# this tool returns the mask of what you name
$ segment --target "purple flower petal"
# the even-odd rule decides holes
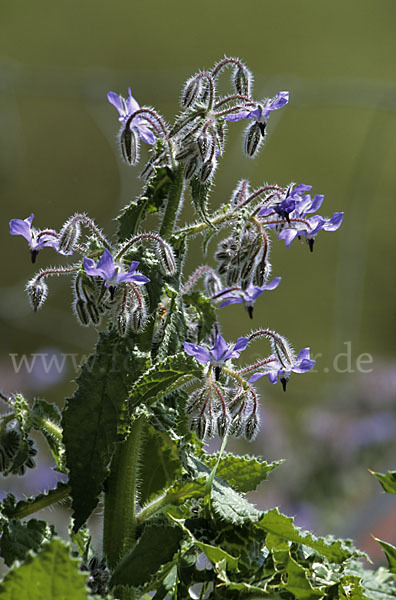
[[[196,358],[200,363],[204,364],[211,361],[211,356],[208,349],[204,348],[204,347],[187,342],[184,342],[184,348],[187,354]]]
[[[30,243],[32,240],[32,232],[31,230],[32,222],[34,218],[34,214],[32,214],[24,220],[18,219],[14,219],[10,220],[9,224],[10,228],[10,234],[15,235],[21,235]]]

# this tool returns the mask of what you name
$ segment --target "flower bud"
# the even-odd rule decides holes
[[[234,87],[237,93],[244,96],[250,96],[251,87],[252,79],[252,75],[250,71],[244,66],[237,66],[234,71],[232,79]]]
[[[212,159],[205,162],[203,164],[200,170],[200,179],[201,183],[205,183],[211,179],[214,175],[215,171],[217,167],[217,162],[215,158],[213,157]]]
[[[131,312],[130,325],[131,329],[136,333],[139,333],[143,331],[145,324],[147,320],[147,312],[146,308],[144,304],[138,306]]]
[[[90,322],[90,318],[88,312],[87,313],[86,303],[85,301],[81,299],[77,299],[74,304],[74,310],[78,320],[80,324],[84,326],[88,326]]]
[[[71,254],[80,237],[81,229],[80,223],[72,217],[72,218],[67,221],[60,230],[58,242],[58,252],[65,254]]]
[[[117,315],[115,322],[116,328],[118,333],[121,337],[125,337],[126,334],[128,330],[130,321],[130,314],[125,310],[121,310]]]
[[[36,276],[35,278],[29,281],[26,287],[27,294],[31,305],[35,313],[42,306],[47,298],[48,291],[48,287],[42,278],[38,281]]]
[[[259,429],[259,419],[257,413],[253,412],[253,413],[249,415],[244,424],[244,434],[247,440],[252,441],[257,434]]]
[[[222,289],[222,283],[220,279],[215,272],[209,272],[205,277],[204,281],[204,285],[207,292],[208,296],[213,296],[220,292]]]
[[[171,276],[176,273],[176,262],[173,250],[171,246],[167,242],[163,242],[156,245],[156,255],[160,263],[162,270],[165,275]]]
[[[176,154],[175,159],[178,161],[184,160],[193,155],[196,155],[196,145],[194,144],[184,144],[186,145],[182,145]]]
[[[121,133],[120,140],[121,153],[123,158],[129,165],[133,166],[138,162],[139,158],[139,139],[137,133],[129,127],[125,127]]]
[[[218,416],[216,426],[217,424],[217,431],[220,437],[224,437],[226,434],[229,428],[231,421],[231,420],[228,414],[222,413]]]
[[[191,179],[199,167],[200,166],[200,162],[199,158],[197,154],[195,154],[186,161],[184,169],[184,178],[188,180],[189,179]]]
[[[90,320],[96,325],[100,322],[101,318],[97,307],[95,303],[91,301],[87,301],[85,304],[86,310]]]
[[[249,182],[246,180],[241,180],[236,187],[232,193],[231,200],[231,207],[235,207],[244,202],[249,195],[250,189]]]
[[[14,458],[17,454],[20,448],[21,442],[21,437],[20,432],[16,429],[7,429],[2,431],[0,437],[0,472],[4,473],[8,469]]]
[[[185,85],[182,93],[181,102],[180,101],[182,109],[188,108],[192,104],[200,97],[202,90],[202,80],[200,77],[194,76],[187,81]]]
[[[255,121],[247,127],[245,133],[244,146],[244,150],[245,154],[249,157],[253,157],[259,148],[263,139],[263,135],[259,123]]]

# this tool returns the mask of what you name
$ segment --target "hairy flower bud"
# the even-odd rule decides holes
[[[197,154],[195,154],[188,159],[185,164],[184,171],[184,178],[188,180],[189,179],[191,179],[199,167],[200,166],[200,162],[199,158]]]
[[[204,281],[204,285],[207,292],[208,296],[213,296],[220,292],[222,288],[222,283],[220,279],[214,271],[213,272],[209,272],[205,277]]]
[[[121,133],[120,138],[120,143],[121,153],[123,158],[128,164],[132,166],[138,163],[139,157],[139,151],[140,149],[138,136],[135,130],[129,127],[125,127]]]
[[[182,92],[181,103],[180,101],[182,109],[188,108],[192,104],[200,97],[202,90],[202,79],[196,76],[194,76],[187,81]]]
[[[217,418],[217,422],[216,423],[217,427],[217,431],[220,437],[224,437],[226,434],[230,426],[231,420],[229,415],[222,412]]]
[[[205,183],[211,179],[214,175],[215,171],[217,167],[217,162],[215,158],[213,157],[212,159],[205,162],[203,164],[200,170],[200,179],[201,183]]]
[[[75,302],[73,308],[74,306],[75,313],[80,324],[84,326],[88,326],[90,322],[90,318],[86,307],[86,303],[85,301],[81,299],[77,299]]]
[[[243,65],[241,66],[237,66],[234,70],[232,79],[234,87],[237,93],[244,96],[250,96],[251,87],[252,79],[252,73]]]
[[[96,325],[100,322],[101,318],[99,312],[99,311],[95,303],[91,301],[87,301],[85,304],[85,307],[90,320]]]
[[[176,273],[176,262],[174,253],[172,247],[168,243],[164,242],[156,244],[156,255],[160,263],[162,270],[165,275],[171,276]]]
[[[143,331],[145,324],[147,320],[147,311],[145,305],[146,304],[142,304],[137,306],[131,313],[130,324],[131,329],[136,333],[139,333]]]
[[[176,154],[175,158],[177,161],[181,161],[193,156],[193,155],[196,156],[197,149],[195,144],[186,144],[181,146]]]
[[[253,157],[258,150],[264,138],[264,134],[260,125],[256,120],[246,128],[244,142],[244,150],[245,154],[249,157]]]
[[[247,198],[249,194],[250,190],[249,182],[246,180],[242,180],[238,182],[237,186],[232,193],[230,205],[233,207],[235,207],[243,203]]]
[[[252,412],[249,416],[245,421],[244,426],[244,434],[247,440],[252,440],[257,435],[259,428],[259,420],[258,416],[256,412]]]
[[[26,290],[30,303],[35,313],[43,305],[47,297],[48,293],[48,287],[42,278],[38,281],[36,277],[27,283]]]
[[[78,242],[79,236],[80,238],[81,228],[80,224],[78,220],[72,217],[67,221],[65,223],[61,229],[59,234],[58,245],[58,251],[64,254],[69,254],[73,252],[75,246]]]

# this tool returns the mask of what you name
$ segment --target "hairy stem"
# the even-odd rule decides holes
[[[138,489],[139,456],[145,428],[145,419],[141,416],[133,424],[130,435],[125,442],[119,445],[112,460],[110,476],[107,481],[105,496],[103,548],[110,569],[114,568],[122,557],[133,547],[136,537],[136,508]]]

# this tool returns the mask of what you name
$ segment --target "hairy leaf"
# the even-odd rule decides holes
[[[267,479],[268,475],[278,466],[283,462],[282,460],[269,463],[261,460],[257,457],[249,456],[236,456],[232,454],[223,453],[223,454],[217,469],[216,475],[225,481],[239,492],[245,492],[255,490],[258,484]],[[217,454],[201,456],[201,458],[206,465],[212,469],[215,465],[218,458]]]
[[[67,464],[70,475],[71,495],[73,500],[74,520],[74,530],[77,531],[90,515],[97,504],[98,496],[102,490],[117,439],[118,427],[121,420],[123,408],[130,388],[144,361],[144,355],[135,356],[133,350],[128,348],[126,339],[121,339],[112,333],[101,333],[95,353],[88,358],[77,381],[78,388],[73,398],[69,399],[63,415],[64,440],[67,454]]]
[[[61,412],[55,404],[51,404],[41,399],[36,398],[31,410],[33,419],[34,427],[42,432],[46,439],[59,472],[65,472],[65,449],[61,439],[60,440],[61,432]]]
[[[29,550],[38,551],[43,541],[51,539],[54,533],[54,528],[43,521],[32,519],[26,522],[22,522],[12,519],[4,526],[2,536],[0,542],[0,554],[8,567],[16,560],[23,561]]]
[[[275,508],[264,513],[256,525],[256,527],[286,540],[303,544],[311,548],[332,562],[337,563],[341,563],[349,558],[353,557],[364,556],[364,553],[357,551],[348,540],[335,540],[327,538],[318,538],[308,532],[303,532],[293,524],[293,518],[289,517],[280,513],[277,508]]]
[[[188,356],[186,353],[182,352],[168,357],[164,360],[156,364],[143,374],[133,387],[129,397],[130,406],[134,406],[145,403],[149,405],[162,398],[173,391],[180,388],[187,383],[202,376],[202,368],[193,357]]]
[[[147,429],[147,431],[143,446],[140,462],[141,481],[140,494],[140,503],[144,504],[149,501],[154,494],[171,485],[177,475],[181,475],[181,463],[176,450],[172,450],[166,442],[159,431],[150,425]]]
[[[49,543],[45,544],[37,555],[28,555],[25,563],[10,570],[0,584],[0,600],[87,600],[89,596],[86,587],[87,575],[79,571],[79,561],[71,557],[69,550],[65,543],[58,538],[53,538]]]
[[[212,227],[213,227],[209,219],[208,210],[208,201],[211,184],[209,183],[205,184],[201,183],[198,177],[192,177],[191,182],[191,192],[193,204],[198,216],[207,224]]]
[[[179,528],[161,522],[160,524],[153,525],[146,528],[143,533],[134,549],[124,557],[115,570],[113,574],[110,582],[112,586],[119,585],[140,586],[148,582],[153,575],[155,575],[160,566],[172,560],[173,556],[179,547],[183,534]]]

